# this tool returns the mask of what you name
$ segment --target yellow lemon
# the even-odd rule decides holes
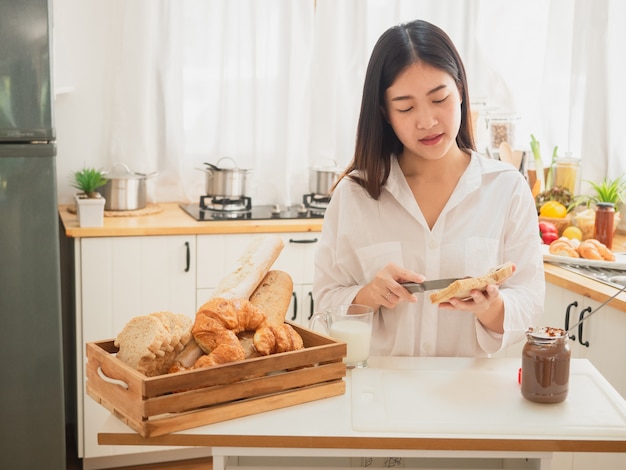
[[[564,218],[567,214],[567,208],[562,204],[556,201],[548,201],[542,205],[540,209],[540,216],[550,218]]]
[[[569,239],[575,239],[581,241],[582,239],[582,230],[575,226],[569,226],[563,231],[562,236],[563,236]]]

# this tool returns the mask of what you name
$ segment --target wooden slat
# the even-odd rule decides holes
[[[221,405],[204,410],[200,410],[191,413],[175,415],[161,419],[155,419],[145,422],[143,431],[138,433],[145,437],[158,436],[182,430],[251,415],[339,395],[345,393],[345,383],[342,379],[332,382],[314,385],[303,389],[283,392],[264,397],[249,399],[243,401]]]
[[[146,400],[144,410],[144,416],[152,416],[165,413],[183,412],[205,406],[212,406],[246,398],[262,396],[340,379],[345,376],[345,365],[341,363],[334,363],[305,370],[305,369],[235,383],[225,386],[198,389],[180,393],[161,396]]]

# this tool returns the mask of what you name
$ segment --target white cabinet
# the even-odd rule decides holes
[[[85,394],[85,343],[114,337],[132,317],[165,310],[185,314],[193,318],[195,311],[196,276],[195,259],[195,236],[152,236],[148,237],[124,237],[84,238],[75,240],[77,364],[79,457],[86,459],[123,454],[159,450],[154,447],[101,446],[97,444],[97,434],[109,414],[107,410]]]
[[[605,305],[590,318],[582,323],[580,328],[575,328],[571,333],[570,347],[572,352],[572,357],[588,358],[601,373],[622,396],[626,398],[626,370],[623,366],[623,361],[626,356],[626,313]],[[547,282],[546,287],[545,314],[544,325],[564,328],[574,326],[584,311],[585,317],[601,303]],[[566,453],[555,455],[551,470],[571,469],[576,470],[586,470],[592,468],[615,470],[626,468],[626,455],[618,453],[614,454],[592,453]]]
[[[609,306],[604,307],[572,331],[570,345],[573,357],[588,358],[601,373],[622,396],[626,398],[626,370],[623,366],[623,361],[626,356],[626,312],[622,312]],[[546,326],[571,327],[578,322],[583,312],[585,316],[601,305],[596,301],[549,283],[546,286]],[[567,319],[567,313],[569,309],[569,323]]]

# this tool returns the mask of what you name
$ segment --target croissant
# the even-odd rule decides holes
[[[283,323],[281,324],[269,324],[258,329],[254,336],[254,346],[258,353],[262,355],[266,355],[297,350],[303,348],[303,339],[289,324]]]
[[[578,250],[580,254],[583,258],[595,260],[599,260],[614,261],[615,257],[613,253],[602,243],[595,239],[588,239],[582,242]]]
[[[580,257],[578,252],[572,245],[572,244],[565,240],[557,239],[550,244],[549,248],[549,252],[554,255],[571,257],[578,258]]]
[[[266,323],[267,316],[247,300],[239,299],[212,298],[199,308],[192,329],[192,333],[197,344],[206,354],[200,357],[194,364],[194,368],[220,364],[245,359],[246,353],[236,334],[249,330],[255,331]]]

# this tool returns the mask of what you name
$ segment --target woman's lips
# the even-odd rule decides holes
[[[423,144],[429,146],[435,145],[439,143],[442,139],[443,138],[443,134],[437,134],[439,135],[430,136],[423,138],[418,141]]]

